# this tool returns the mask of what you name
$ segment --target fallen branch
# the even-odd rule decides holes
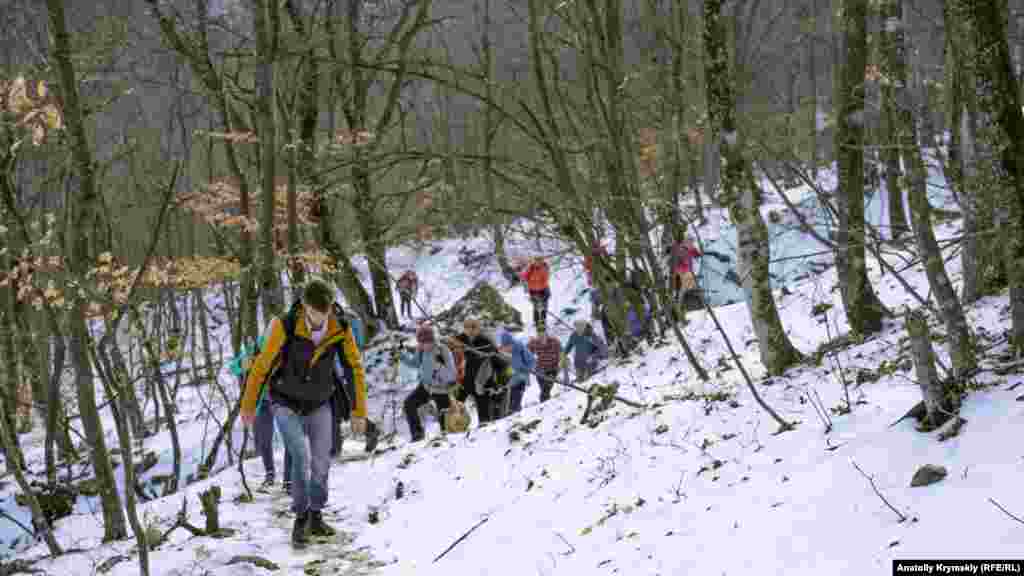
[[[486,516],[475,525],[468,530],[432,561],[433,563],[437,562],[464,540],[475,530],[489,520],[489,516]]]
[[[899,522],[901,523],[907,520],[907,517],[893,506],[881,493],[874,482],[873,478],[864,472],[852,458],[850,461],[854,468],[868,480],[874,492],[883,502],[890,509],[899,517]]]
[[[1016,516],[1008,511],[991,497],[987,500],[1009,517],[1014,520],[1020,523],[1024,524],[1024,520]]]
[[[170,534],[178,528],[183,528],[189,532],[194,536],[198,537],[208,535],[205,531],[193,525],[188,521],[187,506],[187,495],[182,500],[182,506],[177,516],[174,524],[161,535],[160,542],[164,542]]]
[[[621,397],[617,395],[612,395],[611,398],[628,406],[639,409],[646,409],[647,406],[638,403]],[[563,382],[560,384],[575,390],[590,395],[590,390],[583,388],[571,383]]]

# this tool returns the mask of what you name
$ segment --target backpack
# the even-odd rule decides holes
[[[263,385],[265,389],[272,382],[279,377],[287,354],[289,344],[294,339],[301,299],[297,299],[291,306],[289,310],[281,319],[285,334],[285,338],[272,364],[271,370]],[[354,390],[348,390],[350,386],[354,387],[354,375],[343,350],[339,350],[339,358],[346,377],[346,382],[338,386],[347,397],[350,405],[354,405]],[[331,306],[341,331],[345,331],[349,328],[343,308],[335,302]],[[264,394],[261,390],[261,399]]]

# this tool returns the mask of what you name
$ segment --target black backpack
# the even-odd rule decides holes
[[[287,356],[289,343],[294,339],[301,299],[297,299],[291,306],[289,310],[281,319],[285,334],[285,339],[275,358],[270,374],[266,381],[267,385],[282,374],[281,369]],[[343,392],[349,401],[349,406],[354,406],[354,374],[343,349],[339,349],[342,344],[338,344],[339,348],[338,352],[340,361],[346,377],[346,383],[336,383],[338,388]],[[343,309],[335,302],[331,306],[341,331],[348,331],[348,323]]]

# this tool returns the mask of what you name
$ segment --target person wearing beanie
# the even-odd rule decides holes
[[[400,358],[403,363],[418,369],[417,386],[404,401],[403,409],[410,431],[413,442],[422,440],[426,434],[418,413],[419,407],[433,401],[439,410],[439,420],[443,432],[444,414],[449,407],[449,388],[455,384],[456,376],[456,367],[453,355],[448,346],[441,342],[433,327],[428,324],[423,324],[417,329],[416,336],[417,345],[415,350],[405,351]]]
[[[574,358],[574,366],[577,382],[582,382],[588,379],[595,369],[600,360],[607,357],[608,353],[607,346],[603,340],[595,334],[592,325],[583,319],[577,319],[574,323],[574,331],[566,344],[563,354],[562,362],[566,362],[566,356],[571,352],[575,351]]]
[[[529,375],[536,369],[536,359],[533,353],[520,341],[513,337],[508,331],[501,334],[499,350],[510,357],[512,376],[507,382],[508,390],[508,409],[505,415],[521,411],[523,397],[529,381]]]
[[[255,424],[257,403],[266,384],[275,422],[284,442],[290,466],[292,510],[296,514],[291,543],[300,547],[308,543],[308,536],[328,537],[336,534],[335,530],[324,522],[322,511],[328,499],[330,456],[333,425],[330,403],[338,382],[346,378],[346,369],[352,373],[355,396],[351,422],[354,435],[366,431],[366,386],[361,358],[351,328],[333,313],[334,291],[324,280],[312,279],[304,286],[301,298],[287,314],[271,320],[265,343],[249,370],[240,410],[241,419],[247,427]]]

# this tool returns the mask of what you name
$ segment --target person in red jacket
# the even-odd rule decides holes
[[[546,323],[547,305],[551,295],[549,287],[549,268],[546,262],[540,257],[535,257],[520,274],[520,278],[526,283],[528,292],[533,306],[533,317],[536,328],[543,329]]]
[[[685,296],[687,292],[697,288],[693,262],[694,258],[703,256],[701,251],[697,249],[689,239],[681,239],[674,242],[667,250],[670,254],[669,264],[673,281],[674,299],[678,301]]]

